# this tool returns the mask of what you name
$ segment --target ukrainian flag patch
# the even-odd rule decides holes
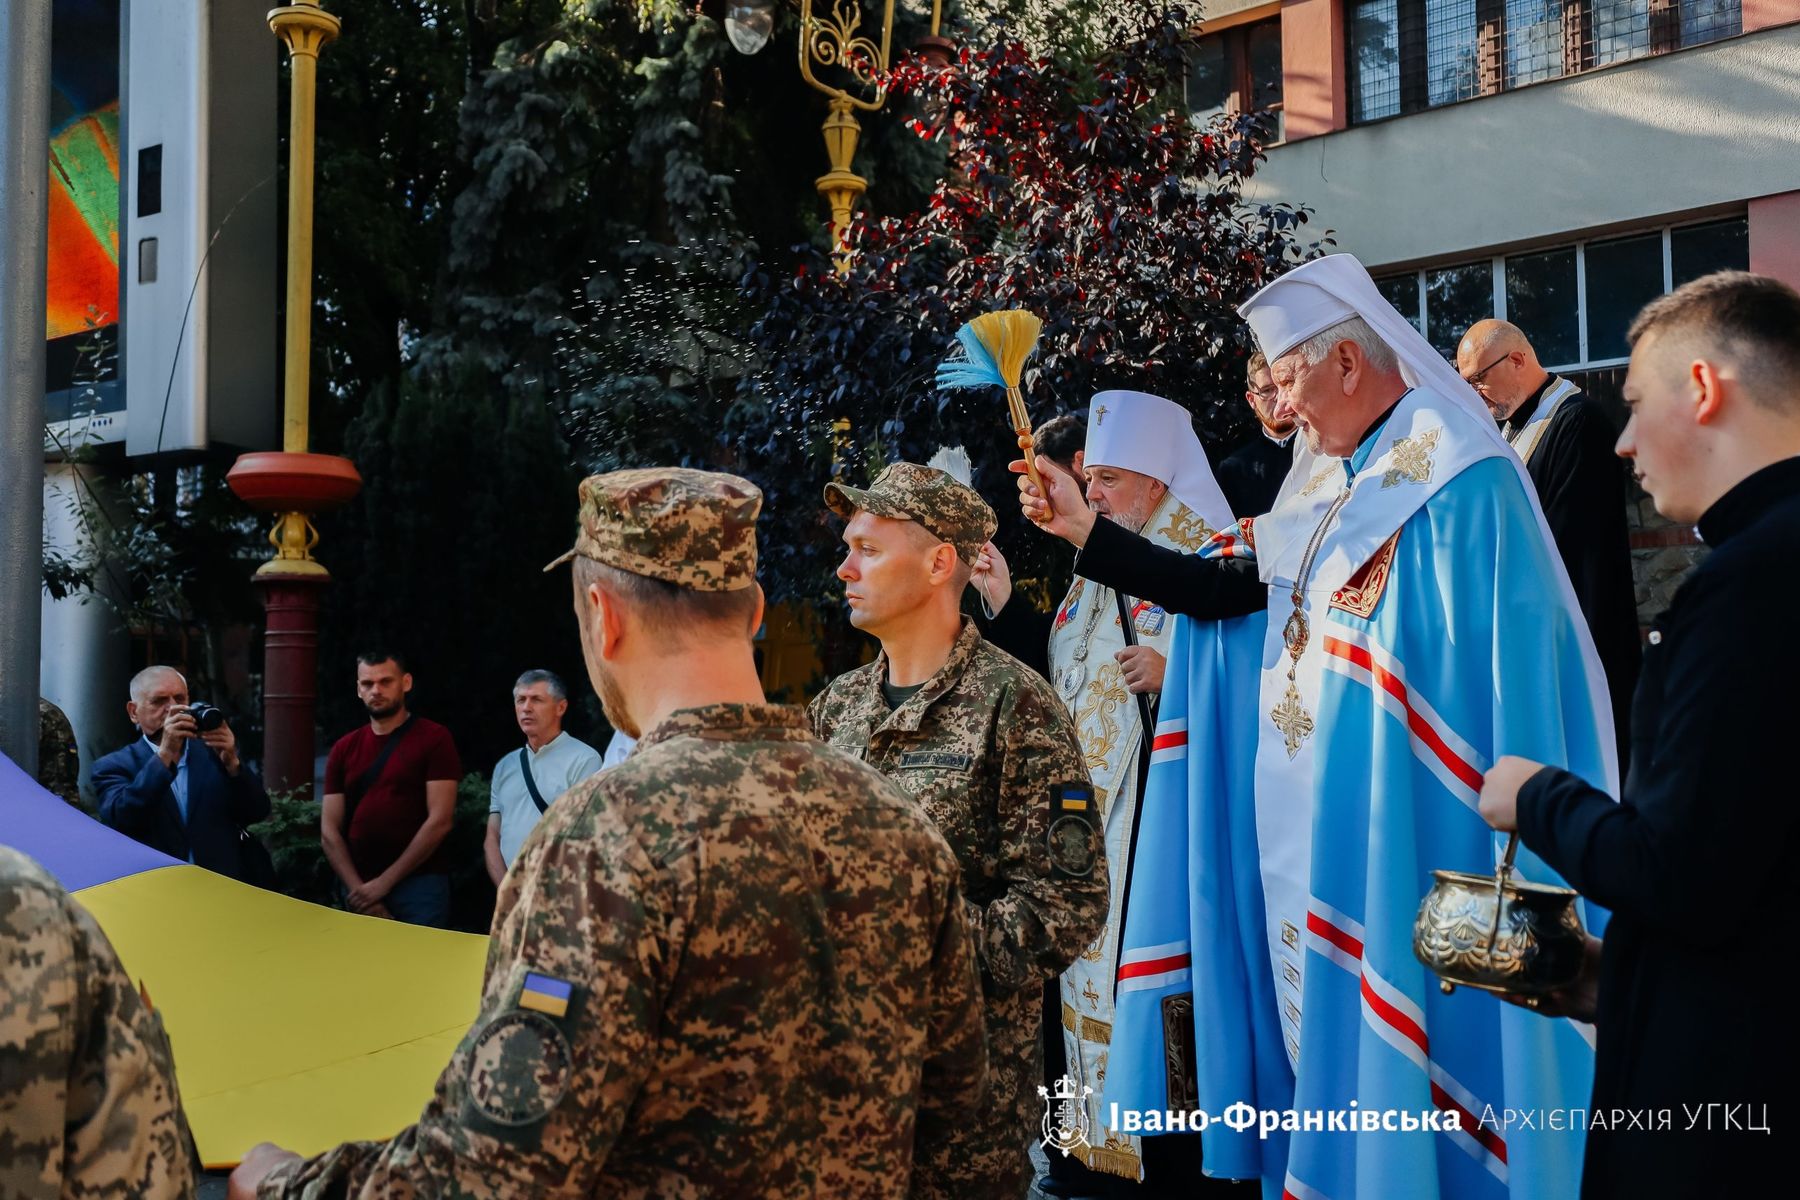
[[[552,1017],[562,1017],[567,1013],[572,993],[572,985],[568,982],[535,972],[527,972],[518,1003],[520,1008],[540,1012]]]

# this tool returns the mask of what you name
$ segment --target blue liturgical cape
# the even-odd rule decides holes
[[[1263,572],[1272,587],[1269,612],[1223,621],[1177,620],[1128,894],[1106,1102],[1142,1112],[1170,1109],[1163,1000],[1191,992],[1206,1173],[1262,1181],[1265,1195],[1348,1200],[1575,1198],[1593,1063],[1591,1027],[1540,1016],[1469,988],[1447,995],[1411,951],[1413,921],[1436,868],[1491,873],[1505,843],[1476,813],[1481,774],[1502,754],[1518,754],[1609,783],[1616,779],[1610,712],[1587,631],[1518,462],[1486,438],[1458,437],[1457,426],[1477,418],[1415,391],[1351,461],[1328,460],[1310,491],[1356,487],[1351,503],[1396,504],[1400,489],[1440,468],[1422,504],[1348,549],[1356,559],[1379,536],[1381,549],[1311,609],[1308,654],[1315,656],[1308,796],[1283,795],[1284,741],[1269,712],[1290,664],[1277,628],[1288,619],[1293,573]],[[1254,557],[1255,523],[1217,535],[1201,555]],[[1278,887],[1280,841],[1304,849],[1298,890]],[[1563,882],[1521,847],[1516,876],[1537,883]],[[1410,440],[1437,453],[1436,464],[1400,454]],[[1605,913],[1585,905],[1586,926],[1597,935]]]

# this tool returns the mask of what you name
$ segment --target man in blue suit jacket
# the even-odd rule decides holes
[[[239,760],[234,734],[225,723],[203,734],[188,710],[189,700],[185,679],[172,668],[157,665],[139,673],[131,682],[127,714],[143,736],[94,764],[91,781],[100,800],[101,821],[156,850],[234,878],[245,878],[238,837],[238,827],[266,819],[271,805],[259,775]]]

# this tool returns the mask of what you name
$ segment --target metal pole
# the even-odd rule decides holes
[[[0,3],[0,750],[29,774],[37,769],[44,472],[43,468],[47,249],[48,130],[51,48],[50,3]]]
[[[316,78],[319,52],[338,35],[340,20],[320,8],[317,0],[300,0],[272,10],[267,17],[271,28],[288,48],[291,68],[288,242],[284,393],[284,452],[307,453],[310,355],[310,320],[312,312]]]

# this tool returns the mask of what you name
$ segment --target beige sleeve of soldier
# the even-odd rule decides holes
[[[931,1024],[927,1044],[932,1050],[923,1065],[919,1104],[921,1117],[952,1118],[970,1115],[980,1108],[987,1090],[988,1064],[983,1001],[973,939],[967,915],[973,909],[966,902],[956,876],[955,859],[946,851],[945,856],[951,873],[944,918],[939,929],[932,960]]]
[[[1018,685],[999,717],[1000,762],[997,816],[1001,833],[997,874],[1006,890],[983,910],[971,905],[980,959],[997,988],[1016,991],[1060,974],[1103,929],[1109,902],[1108,878],[1099,805],[1090,809],[1086,875],[1074,875],[1053,865],[1048,844],[1052,788],[1062,784],[1091,784],[1074,727],[1062,705],[1047,690]]]
[[[696,891],[689,871],[659,871],[634,840],[618,839],[545,839],[502,885],[501,908],[508,914],[494,937],[480,1014],[438,1082],[436,1096],[419,1123],[387,1143],[352,1145],[274,1171],[259,1190],[259,1197],[349,1197],[367,1200],[462,1195],[522,1199],[552,1194],[599,1194],[608,1159],[644,1081],[657,1068],[655,1032]],[[537,1012],[525,993],[545,979],[571,986],[567,1012]]]

